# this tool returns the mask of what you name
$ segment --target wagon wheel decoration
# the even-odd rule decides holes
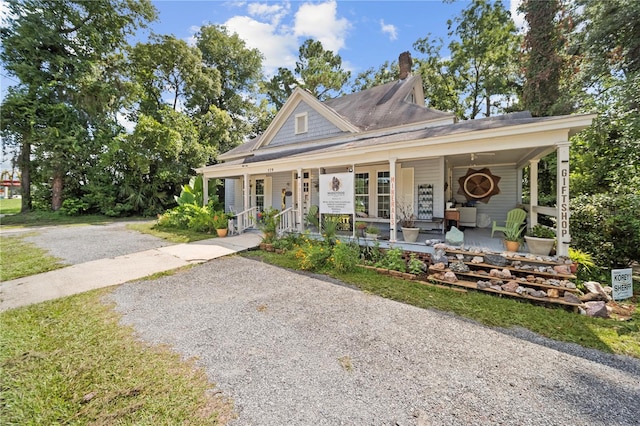
[[[489,169],[487,168],[476,170],[470,168],[465,175],[459,178],[458,181],[460,186],[458,192],[466,197],[467,201],[481,201],[487,204],[492,196],[500,193],[500,190],[498,186],[501,177],[493,175]]]

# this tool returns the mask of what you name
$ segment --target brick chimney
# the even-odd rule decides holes
[[[412,59],[409,50],[400,54],[399,57],[400,80],[404,80],[411,75]]]

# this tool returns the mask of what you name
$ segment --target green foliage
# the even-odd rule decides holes
[[[157,226],[161,229],[177,229],[190,230],[196,232],[214,233],[215,229],[227,228],[227,224],[219,228],[215,227],[220,224],[220,216],[218,213],[218,220],[215,219],[218,212],[214,212],[208,207],[202,207],[192,204],[184,204],[173,208],[158,216],[158,221]]]
[[[556,235],[554,230],[546,226],[539,224],[537,224],[528,231],[527,234],[529,236],[539,238],[544,238],[555,239]]]
[[[598,194],[577,197],[571,201],[571,207],[570,228],[573,246],[583,252],[591,254],[596,265],[605,269],[622,268],[630,266],[634,261],[640,261],[640,199],[640,195],[636,194],[617,195],[613,194]]]
[[[412,253],[411,252],[410,257],[408,264],[408,272],[412,273],[413,274],[418,275],[424,272],[426,268],[426,266],[423,262],[419,260],[415,254],[416,253]]]
[[[275,234],[275,233],[279,224],[280,218],[278,215],[280,211],[271,207],[261,212],[258,213],[258,227],[266,234]]]
[[[326,242],[331,243],[335,240],[336,235],[338,227],[340,223],[340,216],[323,215],[323,223],[322,234]]]
[[[302,245],[298,249],[295,254],[300,269],[310,271],[315,271],[324,269],[328,261],[332,254],[332,247],[324,241],[305,238]]]
[[[284,68],[279,68],[277,74],[268,81],[264,82],[262,89],[272,103],[279,109],[297,86],[307,90],[320,100],[326,100],[338,96],[343,93],[343,88],[349,80],[351,73],[342,68],[342,60],[340,56],[324,48],[320,41],[308,39],[299,48],[299,55],[294,71]]]
[[[212,214],[212,224],[215,230],[216,229],[227,229],[228,227],[229,215],[228,215],[223,211],[214,211]]]
[[[72,216],[80,215],[88,210],[89,204],[82,200],[74,198],[68,198],[63,201],[61,209],[60,208],[61,213]]]
[[[508,227],[504,232],[503,230],[504,238],[507,241],[522,242],[523,239],[522,234],[526,226],[526,224],[519,227]]]
[[[332,250],[332,254],[330,258],[331,264],[336,271],[342,273],[350,272],[354,270],[359,262],[360,254],[359,246],[354,243],[344,243],[339,240],[336,240]]]
[[[385,251],[383,257],[374,265],[377,267],[404,272],[406,272],[406,263],[402,256],[404,251],[399,248],[392,248]]]

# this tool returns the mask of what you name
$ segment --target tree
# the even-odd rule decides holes
[[[399,69],[397,61],[392,61],[390,64],[389,61],[385,61],[377,70],[372,67],[358,74],[352,86],[352,92],[356,92],[364,90],[391,82],[399,80]]]
[[[343,89],[349,80],[352,73],[343,69],[341,57],[329,50],[325,50],[320,41],[308,39],[299,47],[299,56],[293,71],[286,68],[279,68],[278,73],[268,81],[263,83],[262,88],[270,101],[278,108],[284,104],[296,86],[300,87],[308,91],[321,101],[329,99],[343,93]]]
[[[8,0],[9,11],[14,17],[2,31],[2,49],[0,56],[8,72],[20,81],[19,87],[25,104],[37,105],[38,114],[29,114],[31,128],[20,134],[20,142],[34,147],[34,153],[40,156],[49,167],[52,192],[51,207],[55,210],[61,208],[65,179],[77,164],[84,164],[97,147],[91,146],[92,136],[104,120],[115,117],[113,99],[118,97],[118,84],[108,84],[109,74],[113,75],[115,60],[131,32],[155,17],[155,11],[148,0],[95,0],[90,2],[78,0]],[[31,175],[23,171],[23,179],[29,186]],[[23,149],[23,163],[32,161],[25,158],[29,149]],[[9,127],[5,131],[15,131]]]

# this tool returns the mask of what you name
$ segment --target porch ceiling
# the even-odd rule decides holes
[[[499,150],[477,151],[461,154],[446,156],[446,160],[449,166],[455,168],[465,168],[469,167],[474,168],[489,165],[507,165],[512,164],[521,167],[525,165],[531,160],[540,159],[554,150],[554,147],[543,147],[539,148],[527,148],[504,150]]]

